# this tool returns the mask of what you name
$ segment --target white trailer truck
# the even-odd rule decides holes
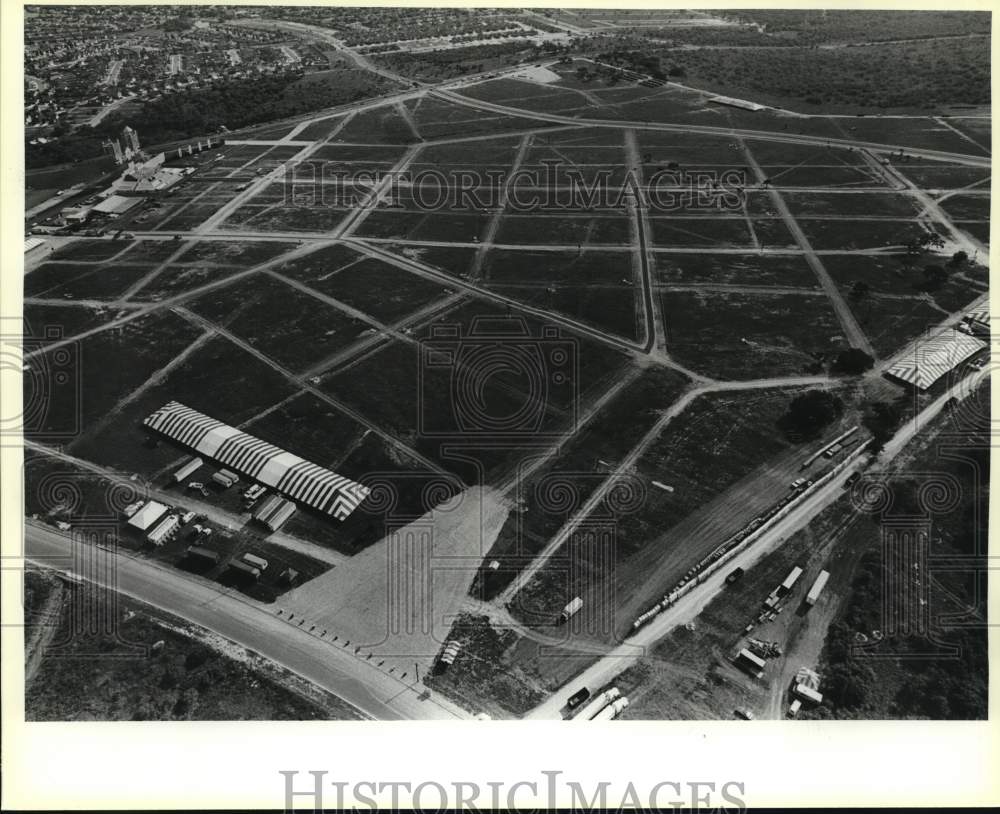
[[[598,713],[592,720],[599,721],[611,720],[617,717],[629,704],[627,697],[622,697],[607,706]]]
[[[620,697],[620,692],[617,687],[612,687],[594,698],[585,706],[580,711],[573,719],[583,721],[590,720],[599,713],[607,706]]]

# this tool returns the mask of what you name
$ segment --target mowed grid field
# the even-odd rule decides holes
[[[619,119],[745,125],[743,114],[713,108],[677,89],[575,87],[569,79],[554,88],[510,79],[473,85],[466,95],[524,109],[514,116],[430,96],[315,120],[285,143],[233,143],[191,159],[195,170],[181,186],[127,225],[137,240],[79,239],[28,271],[24,288],[36,365],[53,367],[58,350],[70,348],[78,360],[79,397],[45,417],[38,442],[73,424],[66,447],[72,454],[115,473],[161,481],[185,451],[163,441],[150,446],[140,421],[173,398],[391,495],[360,510],[346,525],[300,510],[284,529],[292,536],[350,555],[379,540],[394,523],[415,518],[468,484],[504,488],[517,508],[484,561],[502,564],[473,588],[495,597],[574,519],[599,517],[609,479],[624,472],[648,484],[694,454],[683,449],[685,434],[721,449],[714,491],[696,479],[665,511],[661,494],[630,514],[629,539],[615,554],[619,575],[669,553],[647,588],[625,591],[628,612],[729,529],[700,524],[698,544],[665,533],[716,500],[733,509],[734,524],[758,504],[732,500],[766,469],[770,479],[759,500],[776,496],[798,452],[767,441],[791,393],[782,382],[806,377],[833,387],[823,365],[852,342],[842,314],[851,313],[879,362],[985,293],[981,269],[956,269],[933,291],[925,285],[921,262],[907,263],[906,246],[928,229],[943,229],[926,196],[971,240],[988,240],[988,170],[847,147],[614,126]],[[585,583],[598,592],[584,554],[569,554],[583,569],[572,578],[540,570],[519,601],[529,624],[545,618]],[[607,120],[608,126],[570,125],[530,118],[533,111]],[[899,138],[898,131],[853,124],[848,139]],[[845,138],[829,120],[795,123],[795,131]],[[954,139],[928,126],[918,139],[931,147],[957,149]],[[548,505],[544,488],[570,482],[573,498]],[[600,181],[607,183],[611,200],[572,197]],[[395,169],[409,174],[398,186],[381,185],[380,175]],[[760,381],[761,395],[722,393]],[[584,551],[574,531],[559,550]],[[727,178],[724,197],[705,178]],[[508,362],[481,362],[495,347]],[[651,200],[655,179],[670,193]],[[355,194],[346,201],[327,194],[335,188]],[[274,129],[275,142],[293,131]]]

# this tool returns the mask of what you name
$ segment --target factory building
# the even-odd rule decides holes
[[[169,515],[168,517],[159,522],[151,532],[147,536],[148,541],[154,545],[158,546],[162,545],[172,538],[180,527],[180,518],[176,515]]]
[[[936,335],[927,339],[917,341],[886,371],[886,375],[921,390],[927,390],[937,381],[964,361],[984,348],[983,342],[963,332],[952,329],[947,329]]]
[[[149,416],[144,422],[148,428],[192,449],[200,455],[214,460],[311,508],[344,521],[365,499],[371,490],[364,486],[194,410],[173,400]]]

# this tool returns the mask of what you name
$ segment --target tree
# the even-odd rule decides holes
[[[792,399],[789,405],[788,410],[778,421],[778,425],[790,441],[799,442],[813,439],[819,436],[826,427],[843,414],[843,402],[836,396],[825,390],[810,390]]]
[[[860,348],[850,348],[838,354],[831,368],[833,373],[851,375],[860,375],[874,367],[874,359]]]
[[[935,291],[941,288],[948,278],[948,273],[941,265],[927,265],[923,271],[923,277],[922,290],[929,292]]]
[[[876,402],[869,407],[861,422],[873,435],[868,448],[877,455],[883,448],[886,442],[891,439],[902,418],[902,412],[896,404],[889,402]]]
[[[968,255],[964,250],[959,250],[952,255],[951,262],[951,266],[959,267],[965,264],[968,260]]]

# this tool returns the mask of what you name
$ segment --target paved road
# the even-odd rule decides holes
[[[463,719],[472,715],[415,682],[398,681],[333,644],[277,617],[273,608],[187,574],[145,560],[120,554],[113,556],[113,568],[85,565],[101,558],[79,556],[73,546],[84,545],[46,527],[28,523],[25,528],[25,556],[29,561],[64,572],[74,571],[88,581],[105,586],[212,631],[255,652],[350,703],[370,717],[382,720],[411,719]]]
[[[695,618],[723,587],[726,574],[737,567],[748,569],[767,553],[777,548],[793,533],[804,526],[843,494],[843,484],[849,474],[862,467],[863,461],[859,460],[810,496],[745,551],[733,558],[727,568],[722,568],[622,644],[612,650],[524,717],[531,719],[558,719],[568,697],[583,687],[593,690],[607,684],[623,671],[632,666],[671,630]],[[898,431],[895,437],[886,444],[878,460],[880,467],[889,462],[940,412],[950,397],[965,398],[988,373],[988,368],[969,376],[958,392],[941,395]]]
[[[580,118],[511,107],[471,98],[437,87],[427,91],[428,95],[458,104],[500,114],[580,126],[645,129],[672,132],[701,133],[707,135],[730,137],[735,136],[788,143],[796,143],[823,146],[829,145],[862,148],[883,152],[903,150],[912,155],[986,168],[992,166],[990,157],[916,148],[911,146],[793,134],[771,131],[689,124],[675,124],[641,121]]]

